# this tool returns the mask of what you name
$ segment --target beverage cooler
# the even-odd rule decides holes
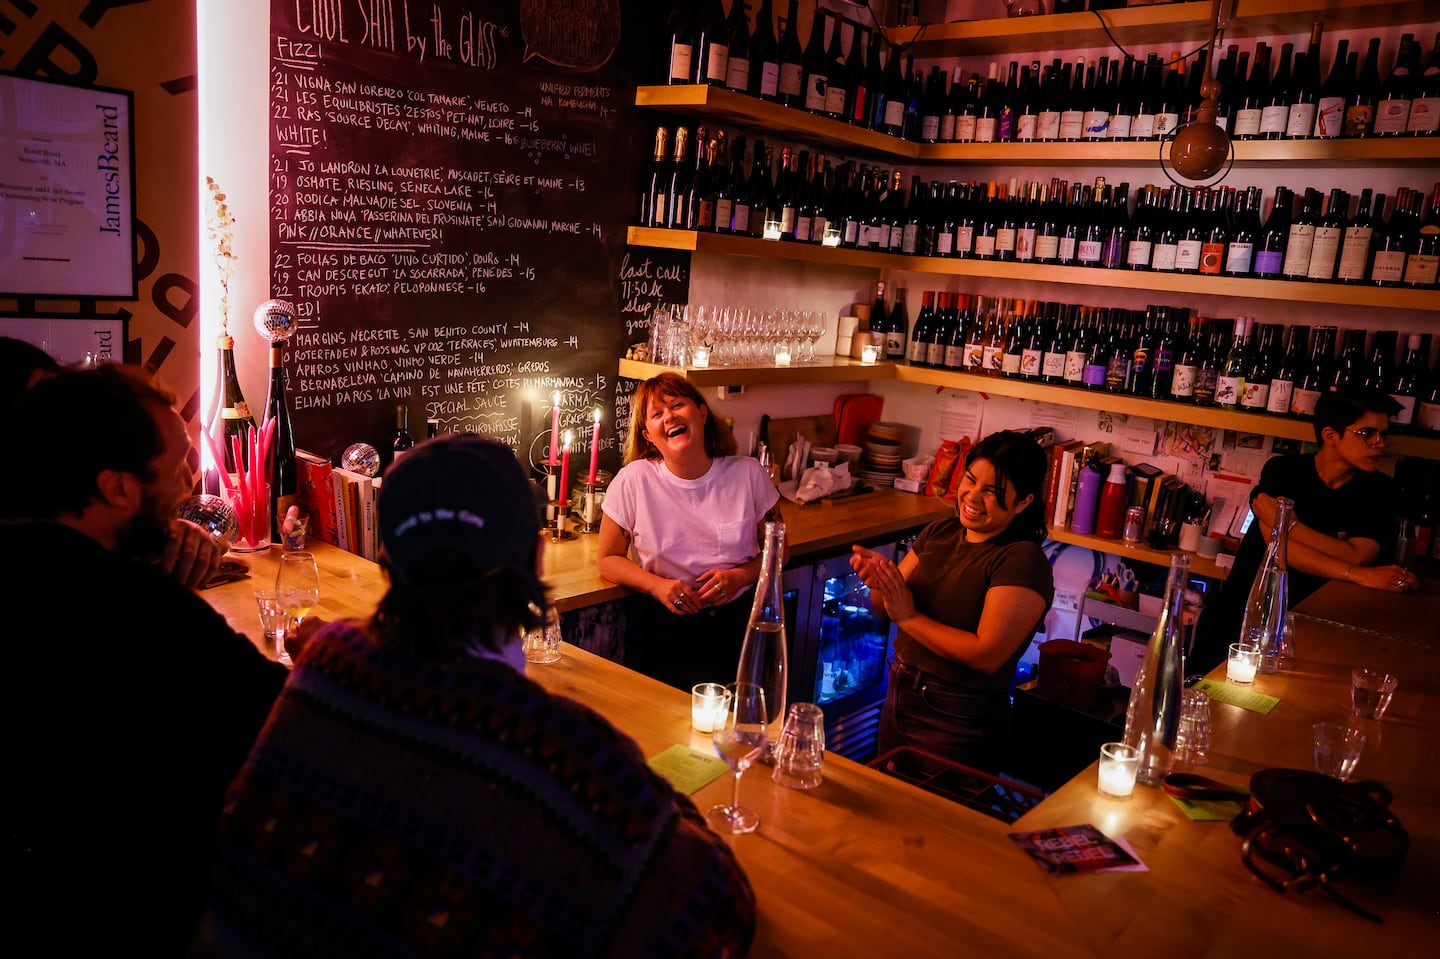
[[[794,595],[797,617],[791,636],[791,679],[788,694],[790,702],[809,701],[821,706],[825,716],[827,749],[863,763],[875,757],[880,710],[885,696],[893,627],[878,620],[870,610],[868,587],[849,566],[849,552],[790,571],[785,581],[787,613]],[[894,542],[871,546],[890,558],[897,559],[904,553]],[[808,588],[808,601],[799,603],[799,591]]]

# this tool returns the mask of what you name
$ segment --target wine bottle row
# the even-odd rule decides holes
[[[671,84],[712,84],[886,134],[927,143],[1161,139],[1195,118],[1207,69],[1207,50],[1196,51],[1193,66],[1175,50],[1167,61],[1160,56],[1063,60],[990,63],[987,76],[932,65],[927,76],[880,35],[852,23],[849,46],[843,42],[843,21],[817,7],[805,45],[798,37],[798,0],[791,0],[777,39],[772,3],[762,0],[752,32],[742,0],[734,0],[728,18],[719,0],[675,6],[669,29]],[[1277,51],[1264,41],[1244,53],[1233,43],[1212,67],[1219,88],[1216,123],[1237,139],[1285,139],[1432,136],[1440,132],[1440,32],[1422,69],[1423,48],[1412,33],[1403,34],[1386,79],[1380,80],[1381,38],[1370,38],[1363,61],[1345,38],[1338,41],[1322,81],[1323,24],[1316,22],[1305,50],[1285,41]]]
[[[1440,362],[1432,372],[1428,362],[1431,334],[1408,334],[1402,345],[1395,330],[1375,332],[1365,353],[1367,330],[1257,322],[1253,317],[1205,318],[1181,307],[1150,305],[1144,311],[924,290],[921,308],[907,337],[903,290],[894,306],[886,308],[883,281],[871,310],[871,330],[878,321],[910,365],[1029,380],[1096,391],[1281,416],[1310,416],[1321,392],[1359,385],[1391,395],[1402,408],[1391,420],[1394,430],[1440,434]]]
[[[693,148],[689,129],[677,127],[671,151],[668,128],[657,128],[650,179],[642,191],[640,225],[719,232],[902,254],[1239,277],[1435,289],[1440,271],[1440,182],[1427,198],[1419,189],[1400,187],[1393,198],[1366,187],[1353,199],[1346,191],[1278,187],[1263,221],[1261,188],[1158,186],[1150,183],[1131,194],[1129,183],[1046,181],[925,181],[916,174],[906,192],[901,172],[830,158],[784,145],[779,153],[757,138],[747,175],[745,136],[728,141],[723,130],[710,139],[705,127],[696,128]]]

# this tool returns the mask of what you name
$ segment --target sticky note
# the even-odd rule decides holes
[[[687,795],[693,794],[728,771],[726,763],[716,755],[704,753],[682,744],[675,744],[646,761],[652,770],[669,781],[676,790]]]

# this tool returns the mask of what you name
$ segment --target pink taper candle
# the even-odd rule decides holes
[[[570,459],[573,435],[571,431],[566,431],[563,446],[561,474],[560,485],[557,492],[557,501],[566,502],[569,482],[570,464]]]
[[[600,443],[600,433],[601,411],[597,407],[593,413],[594,421],[588,478],[588,484],[591,490],[594,490],[598,468],[598,454]]]
[[[560,442],[559,423],[561,396],[560,391],[554,391],[552,395],[552,434],[551,438],[549,462],[553,464],[559,460],[559,446]]]

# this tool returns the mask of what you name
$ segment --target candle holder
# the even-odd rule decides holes
[[[611,475],[605,471],[598,471],[593,485],[587,480],[578,481],[575,498],[576,504],[574,529],[579,533],[590,534],[599,533],[602,517],[601,508]]]
[[[560,462],[546,461],[540,464],[545,470],[546,528],[550,530],[550,542],[559,542],[576,538],[575,534],[566,529],[566,521],[569,514],[570,501],[559,497]]]
[[[550,502],[550,508],[556,518],[549,526],[550,530],[550,541],[556,543],[576,539],[578,535],[566,528],[566,519],[570,505],[570,500],[555,500]]]

